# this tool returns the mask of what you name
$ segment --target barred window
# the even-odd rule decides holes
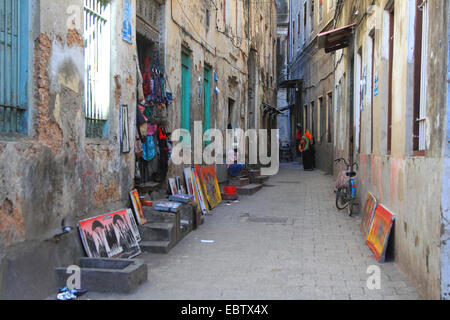
[[[105,135],[106,125],[108,118],[110,95],[110,5],[109,1],[101,0],[85,0],[84,15],[84,23],[85,27],[84,34],[85,56],[85,102],[86,124],[86,136],[90,138],[103,138]]]
[[[26,132],[26,113],[28,101],[27,89],[28,85],[28,34],[29,30],[28,25],[28,0],[0,0],[0,134],[22,134]]]

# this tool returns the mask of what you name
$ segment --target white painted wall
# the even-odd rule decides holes
[[[448,59],[447,90],[447,137],[446,135],[447,142],[445,150],[443,172],[442,204],[442,230],[443,228],[441,251],[441,280],[442,298],[446,300],[450,300],[450,21],[449,23],[449,32],[448,36],[449,38]],[[450,17],[450,7],[449,9],[449,19]]]

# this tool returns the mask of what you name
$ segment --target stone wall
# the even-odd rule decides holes
[[[335,60],[337,67],[335,76],[337,92],[336,154],[349,157],[350,111],[354,112],[354,121],[351,129],[354,139],[354,159],[359,163],[358,196],[363,203],[367,192],[372,192],[378,200],[396,215],[395,230],[395,261],[415,285],[424,298],[439,299],[441,295],[441,268],[446,268],[441,260],[441,202],[448,197],[443,189],[443,155],[445,136],[445,104],[447,99],[445,93],[447,50],[448,2],[428,1],[431,22],[429,27],[427,97],[427,148],[425,156],[415,156],[412,149],[412,125],[413,121],[412,104],[414,72],[413,50],[414,46],[415,1],[395,1],[394,55],[392,133],[392,154],[387,154],[388,56],[388,17],[386,9],[389,1],[376,1],[369,11],[370,1],[359,1],[357,8],[359,15],[354,15],[355,9],[345,0],[336,27],[341,27],[354,23],[361,22],[355,32],[354,43],[348,48],[337,52]],[[368,71],[362,109],[358,97],[365,83],[358,83],[357,52],[362,49],[362,70],[370,65],[369,43],[371,31],[375,31],[375,65],[374,75],[378,77],[378,94],[374,94]],[[373,97],[373,151],[371,151],[371,101]],[[351,93],[354,98],[353,110],[349,110]],[[352,56],[355,60],[355,67],[352,74],[351,66]],[[356,79],[353,94],[350,78]],[[344,92],[340,100],[339,92]]]
[[[30,100],[28,115],[29,129],[26,135],[0,140],[0,266],[0,299],[44,298],[55,293],[54,278],[55,267],[73,264],[84,253],[78,239],[77,221],[110,210],[115,210],[128,206],[128,193],[132,187],[134,172],[134,153],[121,154],[119,143],[119,106],[126,103],[129,107],[129,119],[130,137],[134,136],[136,66],[132,58],[135,53],[135,38],[132,45],[122,41],[122,24],[114,24],[112,29],[110,106],[106,137],[98,141],[85,138],[84,81],[83,0],[67,0],[63,5],[50,0],[31,1],[32,27],[30,31],[31,49],[30,69],[32,74],[29,89]],[[122,1],[112,0],[112,21],[122,21]],[[70,226],[74,228],[71,234],[59,237],[63,226]]]

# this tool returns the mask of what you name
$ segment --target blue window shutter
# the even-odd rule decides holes
[[[19,0],[19,13],[20,17],[19,32],[19,64],[19,78],[18,93],[19,97],[18,106],[26,109],[28,102],[28,86],[29,50],[28,46],[29,40],[29,27],[28,0]]]
[[[24,117],[28,102],[28,88],[29,26],[29,8],[28,10],[29,0],[0,0],[0,132],[13,133],[23,133],[25,125]]]

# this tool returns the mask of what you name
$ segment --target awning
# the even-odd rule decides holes
[[[318,36],[318,45],[319,49],[324,48],[326,53],[329,53],[341,49],[348,47],[352,38],[353,31],[357,24],[355,23],[350,25],[336,29],[321,33]]]
[[[295,105],[293,104],[291,105],[290,105],[279,108],[277,109],[281,112],[283,112],[289,109],[294,108],[295,108]]]
[[[275,107],[272,106],[268,104],[263,102],[262,105],[262,112],[263,114],[268,113],[272,114],[270,115],[278,114],[282,114],[282,112]]]
[[[304,79],[294,79],[290,80],[285,80],[280,82],[278,86],[280,88],[298,88],[303,80]]]

